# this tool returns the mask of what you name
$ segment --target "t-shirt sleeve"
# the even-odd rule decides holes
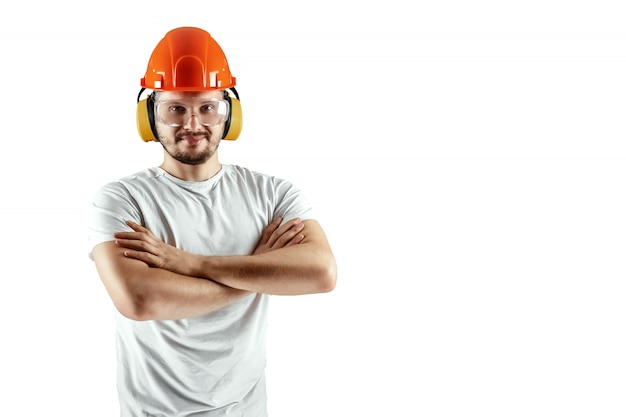
[[[89,211],[88,230],[88,257],[93,260],[92,251],[94,247],[101,243],[114,240],[114,233],[122,231],[133,231],[126,223],[127,220],[131,220],[141,224],[141,213],[135,201],[122,183],[114,182],[101,187],[95,194],[92,200],[92,204]]]
[[[274,217],[282,217],[284,221],[286,221],[298,217],[304,220],[314,219],[314,214],[313,209],[308,200],[300,189],[289,182],[284,180],[278,180],[275,186],[276,192],[276,203],[274,213]]]

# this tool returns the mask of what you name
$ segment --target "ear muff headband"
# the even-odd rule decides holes
[[[137,98],[136,120],[138,132],[140,137],[144,142],[157,141],[156,126],[154,112],[154,94],[152,93],[142,100],[140,95],[144,92],[145,88],[141,88]],[[236,140],[240,135],[242,128],[242,111],[238,93],[233,86],[230,90],[234,94],[234,98],[225,91],[224,98],[229,102],[229,115],[225,123],[224,132],[222,139],[227,140]]]

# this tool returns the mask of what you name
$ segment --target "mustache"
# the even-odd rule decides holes
[[[208,132],[204,131],[199,131],[201,132],[181,132],[176,134],[175,136],[176,140],[182,140],[187,137],[194,136],[203,136],[208,140],[210,139],[210,135]]]

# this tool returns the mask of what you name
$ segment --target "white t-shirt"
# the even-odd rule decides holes
[[[117,327],[118,389],[122,417],[162,416],[173,417],[234,416],[259,417],[267,415],[264,371],[266,356],[265,345],[269,295],[253,294],[210,314],[181,320],[133,321],[116,312]],[[222,170],[209,180],[200,182],[181,181],[159,168],[151,168],[103,186],[94,196],[89,220],[89,243],[91,249],[100,243],[114,240],[114,232],[130,230],[124,221],[131,220],[143,225],[164,241],[186,251],[207,255],[246,255],[252,253],[264,228],[276,217],[310,219],[312,214],[310,205],[299,190],[287,181],[232,165],[223,165]]]

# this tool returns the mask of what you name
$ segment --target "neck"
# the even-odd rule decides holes
[[[195,165],[184,164],[176,160],[166,153],[163,163],[160,167],[171,175],[185,181],[204,181],[209,179],[216,175],[221,170],[222,166],[217,157],[217,154],[213,155],[209,160],[201,164]]]

